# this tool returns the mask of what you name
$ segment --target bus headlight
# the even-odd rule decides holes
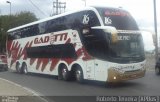
[[[115,80],[118,78],[115,76],[112,78]]]

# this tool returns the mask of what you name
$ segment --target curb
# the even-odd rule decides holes
[[[7,100],[9,96],[9,98],[14,97],[12,98],[21,99],[17,102],[22,102],[22,99],[24,102],[24,99],[26,102],[29,101],[25,99],[27,99],[31,100],[31,102],[36,102],[34,101],[39,102],[49,102],[47,100],[41,97],[42,95],[37,92],[33,91],[33,90],[26,87],[23,87],[23,86],[8,80],[1,78],[0,77],[0,81],[3,81],[7,84],[5,85],[9,84],[19,88],[23,90],[24,93],[25,91],[26,95],[22,96],[16,96],[18,95],[13,96],[13,95],[10,96],[6,95],[1,97],[0,100],[1,102],[4,98],[5,99]]]

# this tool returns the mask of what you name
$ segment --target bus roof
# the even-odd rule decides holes
[[[46,18],[33,22],[20,26],[10,29],[6,32],[10,32],[13,31],[26,27],[36,24],[37,24],[50,20],[60,17],[68,15],[74,13],[87,10],[92,10],[96,12],[96,11],[95,7],[86,7],[84,8],[79,10],[67,12],[57,15],[50,17]]]
[[[107,7],[85,7],[85,8],[73,11],[66,12],[61,14],[46,18],[33,22],[27,24],[17,27],[13,28],[8,30],[7,32],[11,32],[22,28],[37,24],[50,20],[60,17],[68,15],[74,13],[87,10],[91,10],[95,12],[97,15],[99,19],[101,24],[103,25],[103,23],[102,19],[99,18],[101,18],[99,14],[98,13],[97,9],[100,8],[114,9],[116,9],[123,10],[121,8],[117,8]]]

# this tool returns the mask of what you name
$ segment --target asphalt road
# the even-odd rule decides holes
[[[32,74],[24,75],[8,71],[10,72],[0,72],[0,77],[14,82],[28,88],[33,90],[37,92],[39,95],[44,96],[145,96],[151,96],[160,95],[160,76],[155,75],[154,71],[147,71],[145,77],[138,79],[128,81],[116,84],[116,85],[109,86],[111,85],[105,85],[105,83],[99,82],[89,81],[84,84],[80,84],[73,81],[67,82],[59,80],[58,81],[56,77],[46,75]],[[53,97],[47,97],[47,99],[51,100],[53,99],[54,101]]]

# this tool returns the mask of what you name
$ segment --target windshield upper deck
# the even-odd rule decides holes
[[[96,7],[96,8],[98,11],[103,21],[105,27],[106,26],[112,26],[119,30],[139,30],[138,26],[137,26],[136,22],[132,17],[129,12],[126,11],[122,9],[108,8]]]

